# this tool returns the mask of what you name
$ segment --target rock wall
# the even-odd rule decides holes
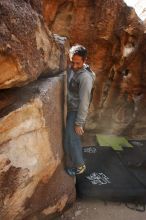
[[[39,215],[41,219],[45,219],[46,216],[55,212],[60,211],[68,204],[72,203],[75,198],[75,192],[73,180],[65,172],[62,164],[63,158],[63,118],[64,112],[63,101],[64,97],[63,93],[64,87],[64,75],[59,75],[61,76],[49,79],[41,79],[22,88],[15,89],[11,89],[11,93],[5,90],[1,93],[9,99],[9,95],[12,97],[5,110],[1,110],[0,133],[0,200],[1,204],[0,209],[0,219],[10,220],[15,219],[23,219],[30,215]]]
[[[21,86],[25,84],[38,78],[42,74],[46,73],[49,75],[53,75],[58,73],[64,70],[65,66],[61,66],[62,57],[64,56],[64,52],[61,48],[59,44],[55,41],[53,35],[46,26],[41,15],[37,13],[36,8],[33,4],[27,3],[30,1],[7,0],[9,1],[2,0],[0,3],[0,46],[0,88],[8,88],[16,86]]]
[[[44,17],[51,31],[67,37],[70,39],[71,44],[78,43],[85,45],[88,49],[88,62],[95,72],[97,77],[92,108],[86,128],[95,132],[115,134],[125,134],[130,137],[135,138],[146,138],[146,132],[145,128],[146,122],[144,118],[146,105],[145,100],[145,87],[146,83],[145,74],[145,52],[144,48],[145,43],[144,36],[144,27],[142,22],[136,14],[133,8],[129,7],[121,0],[98,0],[92,1],[88,0],[74,1],[73,0],[67,1],[59,0],[61,1],[43,1],[44,5]]]
[[[38,0],[26,1],[15,0],[9,1],[1,1],[0,2],[0,220],[29,219],[47,219],[56,213],[60,213],[65,207],[71,204],[75,201],[76,193],[73,179],[66,174],[64,170],[63,138],[64,124],[65,75],[66,61],[66,51],[68,48],[68,43],[65,38],[52,34],[45,23],[42,14],[42,2]]]

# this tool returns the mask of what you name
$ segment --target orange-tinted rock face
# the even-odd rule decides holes
[[[71,0],[69,1],[57,1],[55,5],[55,1],[44,1],[44,15],[50,29],[55,33],[66,36],[70,39],[71,44],[78,43],[85,45],[88,49],[88,61],[95,72],[97,77],[96,82],[92,110],[87,123],[87,128],[99,132],[121,134],[125,132],[130,135],[135,136],[136,133],[134,125],[139,118],[140,110],[137,106],[139,102],[144,104],[145,82],[144,69],[145,63],[143,47],[143,31],[144,33],[143,25],[133,9],[128,7],[122,0],[97,0],[93,1],[87,0],[76,1]],[[140,134],[145,137],[145,130]],[[131,124],[134,130],[128,129]],[[137,99],[141,99],[137,103]]]
[[[0,3],[0,67],[0,89],[9,88],[16,86],[21,86],[25,84],[38,78],[42,73],[46,73],[51,75],[56,74],[63,70],[59,66],[63,66],[61,58],[63,56],[64,50],[60,48],[60,45],[55,42],[52,34],[45,25],[41,15],[41,1],[20,1],[16,0],[10,1],[11,0],[6,1],[2,0]]]
[[[38,219],[45,219],[51,214],[62,211],[66,205],[72,203],[75,199],[75,186],[72,178],[67,175],[62,164],[63,160],[63,148],[62,144],[63,140],[63,113],[64,75],[50,79],[41,79],[22,88],[11,89],[11,92],[7,90],[1,91],[2,96],[0,107],[0,181],[0,219],[12,220],[15,219],[24,219],[28,217],[37,215]]]

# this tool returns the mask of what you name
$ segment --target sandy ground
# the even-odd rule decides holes
[[[146,215],[145,206],[141,205],[136,206],[135,204],[127,204],[131,207],[135,209],[136,208],[140,209],[142,211],[139,211],[133,210],[127,207],[126,204],[122,203],[105,202],[96,200],[77,200],[77,202],[69,209],[63,213],[60,217],[56,218],[56,220],[103,220],[146,220]]]

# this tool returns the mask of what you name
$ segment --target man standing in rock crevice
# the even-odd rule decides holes
[[[70,176],[74,176],[82,173],[85,171],[86,167],[83,157],[80,136],[84,134],[84,126],[88,111],[89,105],[90,105],[93,88],[93,86],[95,79],[95,74],[92,72],[87,64],[85,64],[87,57],[87,52],[86,48],[81,45],[75,45],[70,48],[69,52],[70,64],[68,69],[67,78],[67,118],[65,134],[65,141],[64,145],[67,162],[69,159],[72,163],[72,168],[66,164],[66,171]]]

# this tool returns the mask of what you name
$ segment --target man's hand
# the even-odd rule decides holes
[[[77,135],[83,135],[84,133],[83,127],[81,126],[75,125],[75,131]]]

